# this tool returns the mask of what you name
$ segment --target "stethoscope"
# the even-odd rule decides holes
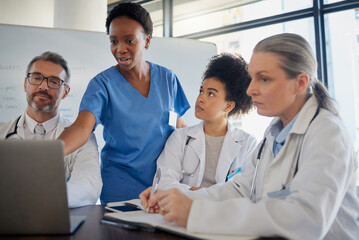
[[[257,174],[259,163],[261,157],[262,151],[264,147],[266,140],[266,138],[264,138],[260,147],[257,157],[255,169],[252,181],[250,193],[250,199],[253,199],[255,191],[255,184],[257,176]]]
[[[193,177],[195,172],[196,172],[198,168],[200,163],[199,159],[196,160],[198,161],[196,166],[194,170],[194,171],[190,172],[186,171],[182,166],[182,173],[183,175]],[[184,163],[184,160],[188,146],[189,143],[191,139],[196,139],[190,136],[187,136],[187,140],[186,141],[183,155],[182,159],[182,163]]]
[[[21,117],[22,116],[18,117],[18,118],[15,125],[14,130],[13,132],[8,133],[5,137],[5,139],[9,139],[11,136],[16,135],[17,135],[18,124]]]
[[[262,152],[266,141],[266,137],[265,137],[262,142],[261,147],[260,145],[259,151],[257,157],[255,169],[252,181],[250,193],[250,198],[252,201],[255,194],[255,183],[256,181],[258,168]],[[319,113],[320,109],[319,105],[314,115],[309,124],[309,126],[316,117]],[[297,162],[293,177],[294,177],[298,169],[298,160]]]

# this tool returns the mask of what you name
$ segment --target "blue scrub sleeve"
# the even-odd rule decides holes
[[[173,83],[174,91],[174,107],[175,111],[178,115],[178,118],[182,117],[185,113],[190,107],[190,105],[185,94],[181,85],[180,82],[175,74],[174,75],[174,85]]]
[[[105,109],[107,108],[108,100],[108,94],[106,90],[106,88],[103,82],[101,81],[99,76],[97,76],[90,81],[81,101],[79,111],[80,112],[85,110],[90,112],[94,115],[96,119],[96,123],[94,129],[92,130],[96,130],[95,129],[98,124],[102,124],[102,116],[104,116]]]

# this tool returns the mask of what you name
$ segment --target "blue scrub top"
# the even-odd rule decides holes
[[[175,128],[169,125],[169,111],[174,108],[180,118],[190,107],[179,81],[173,72],[159,65],[149,63],[151,75],[150,90],[147,98],[138,92],[122,75],[114,66],[102,72],[91,80],[81,102],[79,111],[87,110],[93,113],[96,119],[96,123],[104,126],[103,136],[105,141],[105,145],[101,153],[101,171],[103,183],[101,198],[101,203],[126,200],[136,198],[145,189],[151,185],[156,168],[156,161],[162,150],[167,139]]]

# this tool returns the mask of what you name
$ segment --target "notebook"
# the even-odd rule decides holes
[[[191,239],[211,239],[232,240],[255,239],[255,237],[242,236],[236,235],[224,235],[196,233],[190,232],[185,228],[174,223],[166,222],[160,214],[147,213],[143,210],[137,211],[128,211],[122,212],[118,211],[105,213],[105,214],[101,222],[105,224],[108,224],[132,230],[140,230],[152,232],[158,230],[167,232],[172,234]],[[127,201],[108,203],[107,206],[111,207],[124,205],[127,202],[132,203],[131,204],[140,206],[140,199],[135,199]]]
[[[66,183],[64,166],[63,143],[58,140],[27,140],[23,141],[5,140],[0,140],[0,160],[1,164],[0,171],[0,234],[63,234],[70,234],[74,232],[86,218],[83,216],[70,216],[68,206],[66,188]]]

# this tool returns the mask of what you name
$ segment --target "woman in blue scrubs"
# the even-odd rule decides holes
[[[138,4],[130,3],[124,3],[116,6],[107,17],[106,26],[110,41],[111,51],[118,64],[100,73],[91,80],[84,95],[80,105],[79,115],[73,125],[66,129],[59,138],[63,140],[65,145],[65,154],[69,154],[85,143],[92,132],[101,123],[104,127],[103,137],[104,135],[105,145],[101,153],[101,169],[103,184],[101,199],[102,203],[138,198],[139,193],[151,185],[156,166],[156,160],[160,154],[167,139],[174,129],[185,126],[181,117],[190,107],[189,103],[175,74],[171,70],[144,60],[144,51],[149,47],[153,31],[152,21],[148,12]]]

